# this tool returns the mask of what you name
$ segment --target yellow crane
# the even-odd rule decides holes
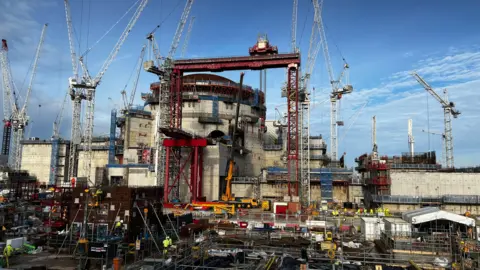
[[[229,158],[227,166],[227,175],[225,179],[224,187],[224,191],[221,197],[221,200],[230,204],[235,204],[239,208],[249,208],[258,206],[258,200],[251,198],[236,200],[232,191],[232,184],[233,172],[235,164],[234,155],[234,149],[236,145],[236,135],[238,126],[238,122],[240,107],[240,99],[243,83],[244,74],[243,71],[240,75],[240,80],[239,89],[236,96],[236,100],[237,104],[234,124],[232,136],[232,145],[230,149]]]

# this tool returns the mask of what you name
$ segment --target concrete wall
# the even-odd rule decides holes
[[[151,146],[152,138],[152,120],[147,118],[129,117],[127,115],[125,126],[126,131],[125,146],[127,148],[132,147],[147,146]]]
[[[403,172],[391,171],[391,178],[392,182],[391,189],[391,195],[427,196],[458,195],[476,195],[480,194],[480,185],[477,184],[480,182],[480,174],[476,173],[451,173],[429,172]]]
[[[333,186],[333,199],[334,201],[339,203],[348,202],[348,186],[343,186]]]
[[[282,197],[288,195],[288,188],[287,184],[273,184],[261,183],[261,197]],[[333,196],[334,200],[340,203],[347,202],[351,201],[350,196],[350,187],[346,186],[333,186]],[[310,197],[311,201],[316,201],[318,202],[322,200],[321,193],[321,185],[315,184],[310,186]],[[253,185],[244,185],[247,187],[242,187],[242,185],[238,184],[241,192],[252,192],[247,194],[246,196],[251,196],[253,194]],[[354,194],[358,194],[358,188],[354,188]],[[237,194],[237,191],[234,192]]]
[[[350,185],[349,188],[349,193],[348,200],[349,202],[360,203],[364,196],[363,195],[363,187],[360,185]]]
[[[218,200],[219,198],[218,194],[219,190],[220,171],[224,171],[224,168],[221,169],[219,162],[220,157],[219,148],[218,144],[213,146],[209,146],[204,149],[204,155],[203,159],[204,163],[203,172],[203,183],[202,187],[203,195],[207,197],[207,200]]]
[[[95,176],[95,172],[96,172],[95,168],[101,168],[105,167],[108,162],[108,150],[97,150],[95,151],[91,151],[93,152],[90,175],[92,181],[94,182],[96,181]],[[80,151],[78,157],[78,169],[77,176],[80,177],[86,177],[87,175],[84,168],[85,168],[86,156],[84,151]]]
[[[33,176],[37,177],[38,181],[42,183],[47,183],[49,182],[51,155],[52,148],[50,142],[45,144],[24,144],[23,146],[21,168],[22,170],[26,170]]]
[[[52,148],[51,141],[47,141],[44,143],[23,143],[21,169],[29,171],[30,174],[36,177],[40,183],[44,184],[48,184],[50,179],[51,161],[51,154]],[[59,166],[57,170],[57,174],[56,181],[58,185],[65,180],[65,176],[68,170],[66,166],[68,158],[66,150],[67,150],[67,144],[63,143],[59,143],[59,155],[58,162]]]
[[[286,167],[286,163],[282,160],[282,156],[286,155],[284,151],[263,151],[264,155],[264,166],[267,167]]]

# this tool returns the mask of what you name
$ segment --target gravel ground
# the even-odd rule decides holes
[[[43,252],[38,254],[32,255],[19,255],[15,256],[10,259],[10,269],[19,269],[28,268],[36,266],[48,266],[49,270],[61,269],[64,270],[71,270],[76,269],[78,262],[77,260],[73,259],[68,255],[60,255],[57,257],[47,252]]]

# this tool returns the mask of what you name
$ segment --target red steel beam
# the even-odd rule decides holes
[[[174,69],[177,69],[183,72],[217,72],[231,70],[250,70],[288,67],[289,64],[295,64],[300,65],[300,53],[291,53],[289,54],[265,55],[256,56],[236,57],[206,58],[192,59],[177,60],[173,62]]]
[[[168,147],[206,147],[207,145],[207,139],[203,138],[191,139],[169,139],[167,138],[163,140],[163,146]]]

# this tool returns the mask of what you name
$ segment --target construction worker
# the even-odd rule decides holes
[[[123,224],[123,220],[119,220],[121,221],[117,221],[117,223],[115,225],[115,230],[117,234],[120,234],[122,232]]]
[[[374,214],[374,213],[373,209],[370,209],[370,215],[373,216]]]
[[[167,237],[167,238],[169,242],[169,246],[172,246],[173,242],[171,238],[168,236]]]
[[[164,258],[167,254],[169,245],[170,243],[168,235],[163,241],[163,244],[164,248],[163,252]]]
[[[10,258],[14,250],[12,246],[9,243],[4,249],[3,254],[6,259],[7,267],[9,267],[9,256]]]

